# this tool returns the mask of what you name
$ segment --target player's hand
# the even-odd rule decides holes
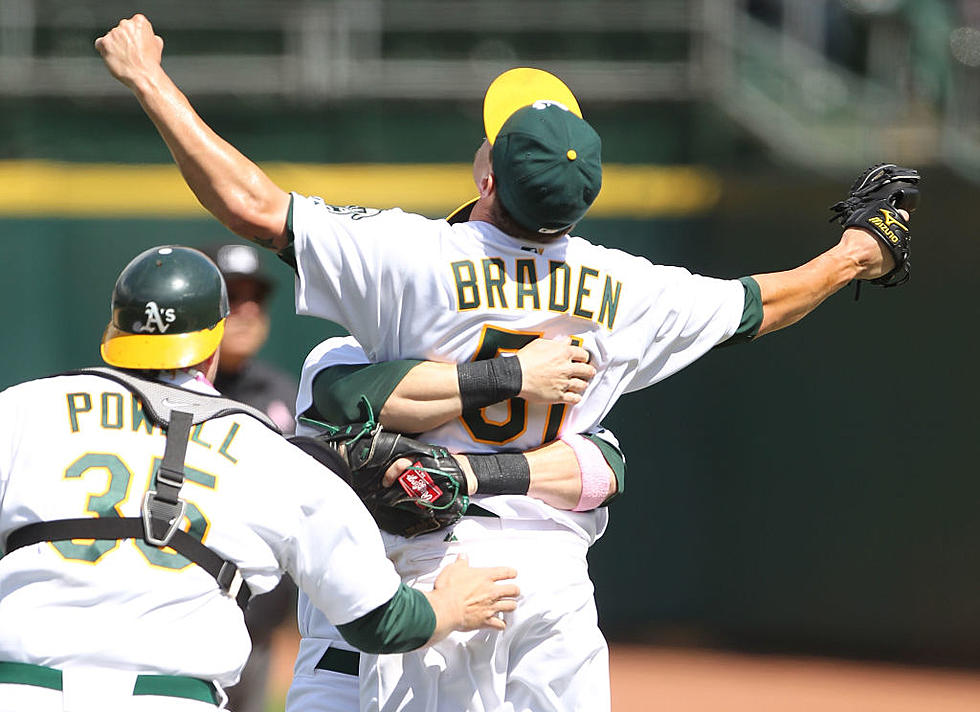
[[[433,642],[453,630],[466,631],[484,628],[502,630],[507,626],[498,614],[515,610],[517,605],[516,599],[521,592],[515,583],[499,583],[515,578],[517,571],[509,567],[475,568],[469,566],[467,558],[461,555],[441,572],[435,581],[433,591],[426,594],[437,615],[437,624]]]
[[[521,364],[523,381],[520,396],[530,402],[552,404],[561,403],[574,404],[580,402],[588,383],[596,375],[596,369],[588,363],[590,356],[584,348],[572,345],[570,336],[553,339],[538,338],[519,350],[516,355]]]
[[[381,484],[385,487],[391,487],[398,479],[403,474],[412,467],[414,463],[409,458],[398,458],[389,467],[383,476]],[[472,495],[478,491],[478,484],[477,479],[466,457],[462,455],[452,455],[458,463],[463,474],[466,478],[467,493]]]
[[[105,35],[95,40],[95,48],[101,55],[108,69],[113,76],[129,88],[134,89],[139,80],[148,76],[160,68],[163,46],[163,39],[155,34],[149,21],[143,14],[136,14],[132,18],[123,20]]]
[[[385,487],[390,487],[396,482],[399,477],[412,467],[413,463],[410,459],[402,457],[393,462],[383,476],[381,484]]]
[[[840,243],[849,254],[853,255],[861,269],[856,278],[864,280],[875,279],[891,272],[895,266],[895,261],[891,252],[882,242],[869,231],[859,228],[852,227],[845,230]],[[904,210],[898,210],[905,221],[909,221],[909,214]]]

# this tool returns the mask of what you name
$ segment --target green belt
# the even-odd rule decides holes
[[[190,699],[218,705],[219,699],[215,686],[211,682],[191,677],[163,675],[141,675],[137,676],[132,694],[161,696]],[[0,683],[21,684],[62,691],[63,687],[61,670],[40,665],[12,662],[0,662]]]
[[[473,516],[495,518],[499,518],[498,515],[483,508],[476,504],[470,503],[464,513],[467,516]]]
[[[359,672],[359,653],[339,648],[329,647],[315,666],[315,669],[337,672],[349,675],[357,676]]]

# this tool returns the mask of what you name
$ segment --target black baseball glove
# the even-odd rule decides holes
[[[831,221],[838,220],[845,227],[859,227],[869,231],[881,240],[894,257],[895,267],[888,273],[869,282],[884,287],[894,287],[905,283],[910,278],[910,236],[908,224],[897,210],[901,209],[913,214],[919,202],[918,184],[920,179],[918,171],[887,163],[874,165],[865,170],[852,186],[847,197],[829,208],[835,213]]]
[[[316,449],[327,449],[340,456],[345,465],[337,473],[345,479],[362,501],[381,529],[394,534],[411,537],[450,526],[460,519],[469,504],[466,481],[458,462],[445,448],[424,443],[394,432],[384,431],[379,424],[370,422],[351,425],[312,437],[295,437],[290,441],[316,457]],[[402,474],[391,487],[384,487],[383,478],[388,468],[399,458],[411,459],[414,465]]]

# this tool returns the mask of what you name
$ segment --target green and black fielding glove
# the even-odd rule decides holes
[[[465,478],[456,459],[443,447],[423,443],[398,433],[386,431],[377,423],[369,422],[338,428],[316,436],[291,438],[292,442],[316,457],[315,449],[326,448],[339,455],[345,465],[337,474],[344,478],[362,501],[381,529],[408,538],[454,525],[464,513],[469,503]],[[386,471],[398,458],[409,458],[414,464],[389,487],[384,487],[383,480]]]
[[[902,167],[889,163],[873,165],[864,171],[853,184],[847,197],[829,208],[835,213],[831,221],[838,220],[845,228],[858,227],[870,231],[888,248],[894,258],[895,266],[889,273],[869,281],[873,284],[884,287],[894,287],[905,283],[910,278],[910,234],[907,222],[898,211],[904,210],[911,215],[918,206],[920,176],[916,170]]]

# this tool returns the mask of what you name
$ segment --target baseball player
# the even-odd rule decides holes
[[[353,645],[376,651],[410,649],[438,639],[454,628],[503,627],[497,614],[513,609],[516,586],[494,582],[514,577],[511,569],[479,570],[459,561],[431,595],[405,587],[386,556],[375,525],[346,484],[318,462],[283,439],[262,412],[219,396],[211,386],[229,300],[218,268],[199,251],[167,245],[140,254],[122,271],[113,292],[111,321],[102,340],[102,357],[112,368],[90,369],[20,384],[0,394],[0,710],[203,710],[223,707],[223,687],[234,684],[250,650],[242,612],[251,595],[271,590],[285,570]]]
[[[386,429],[416,432],[433,428],[461,415],[456,365],[411,360],[372,364],[352,337],[335,337],[322,342],[311,351],[303,366],[296,412],[301,413],[297,432],[315,436],[320,420],[341,425],[362,419],[365,401]],[[359,705],[357,678],[360,656],[303,594],[298,604],[298,626],[302,637],[286,702],[287,712],[357,712]],[[583,493],[580,466],[574,449],[560,439],[523,454],[509,453],[508,458],[525,457],[529,481],[527,494],[560,509],[574,509],[590,498],[589,492]],[[531,382],[522,392],[524,398],[549,403],[578,402],[586,381],[562,376],[568,370],[565,349],[572,348],[574,357],[585,361],[586,355],[568,344],[539,339],[522,349],[517,357]],[[611,432],[603,430],[580,439],[578,449],[593,448],[593,454],[605,461],[596,464],[607,469],[609,479],[600,486],[608,493],[604,503],[622,491],[626,463]],[[457,456],[469,478],[468,492],[479,492],[481,484],[465,456]],[[389,484],[413,463],[401,458],[388,479]],[[472,506],[467,513],[474,517],[479,508]],[[577,370],[584,378],[589,373]]]
[[[484,101],[485,141],[473,160],[478,196],[467,221],[453,224],[399,211],[332,205],[325,200],[285,192],[204,123],[160,66],[162,43],[143,16],[124,21],[96,43],[111,73],[131,89],[163,137],[187,182],[203,205],[237,234],[278,251],[296,266],[296,311],[335,321],[349,330],[373,362],[418,358],[459,364],[463,416],[419,436],[459,452],[526,450],[570,433],[590,432],[624,393],[650,386],[682,369],[719,344],[750,340],[796,322],[851,280],[872,280],[887,286],[901,283],[908,275],[908,213],[914,207],[916,172],[876,166],[855,183],[840,214],[846,229],[836,245],[798,269],[731,280],[709,278],[593,244],[570,233],[598,195],[601,185],[600,141],[566,86],[550,74],[529,68],[508,71],[491,84]],[[430,586],[454,555],[465,552],[473,563],[513,562],[520,572],[521,602],[504,631],[455,634],[419,653],[361,657],[361,708],[367,710],[608,710],[608,651],[598,626],[585,554],[608,522],[604,507],[581,512],[559,510],[526,495],[527,473],[515,472],[495,490],[472,499],[492,517],[463,517],[450,533],[386,539],[386,549],[404,581]],[[520,387],[513,372],[494,358],[541,337],[572,336],[592,354],[596,373],[578,404],[554,408],[515,399]],[[605,478],[599,469],[584,464],[582,482]]]

